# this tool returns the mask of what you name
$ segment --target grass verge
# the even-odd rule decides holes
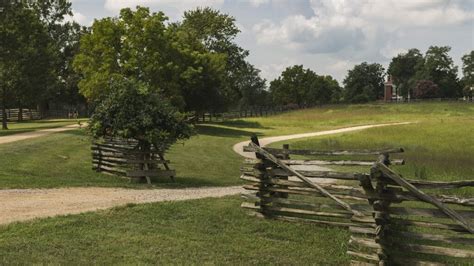
[[[52,218],[0,227],[0,261],[4,264],[154,264],[237,264],[241,265],[256,264],[305,265],[311,264],[330,265],[347,264],[349,257],[344,253],[349,233],[342,229],[257,219],[246,215],[239,205],[241,201],[238,197],[226,197],[218,199],[206,199],[189,201],[134,205],[93,213]]]

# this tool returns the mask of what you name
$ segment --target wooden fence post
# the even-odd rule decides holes
[[[289,144],[283,144],[283,150],[282,159],[286,160],[290,159],[289,153],[288,152],[289,148]],[[284,192],[279,193],[279,195],[282,198],[288,198],[289,196],[289,194]],[[286,180],[288,180],[288,176],[284,176],[286,177],[282,177],[281,179]],[[284,188],[289,188],[286,186],[284,186]]]
[[[390,215],[388,209],[391,203],[392,202],[386,198],[388,198],[387,187],[383,174],[376,165],[371,168],[370,175],[370,179],[376,182],[376,184],[374,192],[377,199],[372,202],[374,213],[374,218],[376,226],[375,235],[375,242],[379,244],[381,248],[378,253],[379,261],[379,265],[387,265],[388,263],[387,244],[385,238],[390,222]],[[378,162],[383,164],[387,166],[390,165],[389,154],[386,153],[379,156]]]
[[[259,184],[259,188],[257,192],[257,196],[260,200],[259,205],[260,211],[263,216],[268,217],[271,213],[266,210],[266,206],[271,203],[271,192],[268,191],[267,188],[269,185],[264,182],[260,182]],[[266,160],[264,156],[263,156],[257,152],[255,152],[256,158],[261,160],[261,163],[258,164],[254,166],[255,169],[260,171],[263,173],[258,178],[262,180],[262,181],[270,177],[266,174]],[[254,133],[251,138],[251,142],[256,145],[260,146],[258,138]]]

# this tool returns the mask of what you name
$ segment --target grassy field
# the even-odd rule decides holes
[[[332,150],[337,149],[378,149],[400,147],[405,148],[405,153],[394,156],[406,159],[406,166],[393,166],[396,170],[408,178],[417,179],[450,181],[474,178],[474,141],[472,137],[474,130],[474,105],[433,105],[434,109],[430,112],[425,112],[424,116],[420,116],[414,124],[391,127],[384,127],[368,129],[363,131],[319,137],[308,138],[300,140],[285,141],[284,143],[289,143],[291,148],[302,149]],[[414,105],[409,105],[404,112],[418,113]],[[282,143],[273,143],[273,147],[281,147]],[[358,171],[364,171],[360,167]]]
[[[349,257],[345,255],[348,231],[311,225],[262,220],[247,216],[239,206],[241,200],[235,196],[225,198],[137,205],[132,205],[99,212],[44,219],[0,227],[0,260],[2,264],[69,264],[114,264],[149,263],[198,264],[329,264],[334,265],[347,264]],[[474,105],[441,103],[428,104],[331,106],[286,113],[278,116],[230,121],[196,126],[199,134],[184,143],[173,146],[166,156],[177,171],[177,183],[171,183],[167,180],[156,183],[151,187],[223,186],[241,184],[238,178],[241,159],[231,149],[236,142],[248,139],[252,132],[262,136],[283,135],[367,124],[410,121],[418,123],[402,126],[370,129],[351,133],[289,141],[292,148],[341,149],[404,147],[407,151],[401,156],[407,160],[407,164],[396,169],[410,178],[440,180],[472,179],[474,158]],[[123,179],[91,171],[90,140],[82,130],[75,130],[0,146],[0,188],[33,188],[79,186],[111,186],[149,188],[144,184],[131,184]],[[472,195],[472,191],[464,190],[465,194]],[[281,147],[281,143],[276,143],[272,146]],[[364,168],[356,170],[369,171]]]
[[[304,224],[292,224],[283,222],[263,220],[248,216],[239,207],[241,200],[236,197],[137,205],[132,205],[94,213],[52,218],[0,227],[0,264],[157,264],[232,264],[244,265],[253,264],[307,265],[312,264],[336,265],[347,264],[349,258],[345,253],[348,234],[345,230]]]
[[[0,130],[0,137],[10,135],[21,133],[29,132],[37,130],[52,128],[60,127],[77,123],[77,120],[65,119],[55,119],[51,120],[44,120],[26,121],[18,123],[19,122],[8,122],[8,130]],[[81,121],[85,121],[83,118]]]
[[[411,176],[415,174],[422,178],[450,180],[472,178],[473,170],[471,166],[474,155],[474,139],[468,134],[474,130],[474,105],[449,103],[423,103],[423,104],[330,106],[291,112],[272,117],[252,118],[196,126],[198,134],[186,142],[174,145],[166,156],[172,163],[172,167],[177,170],[177,182],[172,184],[167,178],[156,182],[152,187],[221,186],[241,184],[238,178],[241,158],[231,150],[234,143],[248,139],[253,132],[261,136],[269,136],[308,132],[358,125],[406,121],[419,122],[412,125],[380,128],[330,136],[290,141],[292,147],[321,149],[403,147],[408,151],[402,156],[407,159],[408,164],[400,169]],[[91,171],[90,140],[82,130],[74,130],[19,142],[0,145],[0,153],[4,155],[0,163],[0,188],[88,186],[148,187],[143,184],[131,184],[122,179]],[[281,143],[274,145],[281,147]]]

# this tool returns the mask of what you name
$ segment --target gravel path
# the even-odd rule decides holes
[[[140,203],[197,199],[209,197],[221,197],[229,195],[234,195],[244,192],[241,186],[227,187],[188,188],[184,189],[148,189],[101,188],[97,187],[79,188],[37,189],[14,189],[0,190],[0,224],[7,224],[13,222],[60,215],[73,214],[119,206],[131,203]],[[260,144],[264,146],[274,142],[299,138],[327,135],[385,126],[409,124],[407,123],[392,123],[351,127],[325,131],[264,138],[260,139]],[[2,137],[0,137],[0,144],[43,136],[56,132],[70,130],[78,127],[78,125],[72,125],[61,128],[48,129]],[[255,154],[243,152],[243,146],[247,145],[249,141],[244,141],[233,146],[234,151],[245,157],[253,158]],[[326,167],[311,167],[294,168],[298,170],[331,170]],[[317,182],[333,182],[330,180],[318,179]]]
[[[380,124],[357,126],[337,129],[307,133],[280,136],[261,138],[259,140],[260,145],[263,147],[275,142],[303,138],[319,136],[330,135],[342,133],[362,130],[372,128],[390,126],[401,125],[405,125],[413,122],[401,122],[399,123],[392,123]],[[248,145],[250,141],[244,141],[234,145],[233,148],[234,151],[244,157],[251,158],[255,158],[255,153],[249,152],[244,152],[243,147]]]
[[[95,187],[87,188],[33,189],[16,189],[0,190],[0,224],[7,224],[13,222],[60,215],[73,214],[109,208],[124,205],[130,203],[143,203],[167,201],[176,201],[196,199],[211,197],[221,197],[229,195],[235,195],[245,191],[241,186],[234,186],[230,187],[189,188],[183,189],[154,189],[146,190],[115,188],[99,188]]]
[[[39,130],[28,132],[15,134],[11,135],[3,136],[0,137],[0,144],[10,143],[12,142],[24,140],[34,138],[45,136],[54,133],[67,131],[75,129],[86,125],[82,124],[81,126],[77,124],[72,124],[74,125],[70,125],[62,127],[46,129]]]
[[[337,134],[341,133],[357,131],[371,128],[380,127],[410,124],[412,122],[402,122],[400,123],[392,123],[369,125],[358,126],[322,131],[306,133],[279,136],[262,138],[259,139],[260,146],[264,147],[272,143],[277,142],[288,140],[311,137],[329,135]],[[243,147],[248,145],[250,141],[244,141],[238,143],[233,146],[233,150],[237,153],[244,157],[249,158],[256,158],[255,153],[251,152],[244,152]],[[293,165],[292,168],[296,170],[309,171],[329,171],[332,169],[325,167],[313,165]],[[322,178],[310,178],[313,182],[318,183],[336,183],[336,180],[332,179]],[[290,177],[290,180],[299,180],[298,178],[294,177]]]

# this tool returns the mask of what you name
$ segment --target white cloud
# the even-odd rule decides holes
[[[73,16],[65,16],[64,21],[66,22],[70,22],[74,21],[82,25],[89,25],[90,23],[90,22],[86,16],[79,12],[73,10]]]
[[[273,80],[274,79],[279,76],[280,76],[281,72],[288,67],[297,64],[297,61],[293,59],[289,58],[284,58],[275,63],[267,64],[263,65],[259,65],[257,66],[261,71],[261,76],[269,81]]]
[[[251,6],[255,7],[259,7],[261,5],[266,4],[270,2],[270,0],[242,0],[245,2],[249,2]]]
[[[253,27],[258,44],[270,44],[283,45],[287,48],[301,50],[312,53],[335,53],[339,52],[363,54],[370,57],[389,56],[401,50],[396,47],[392,47],[388,45],[393,36],[414,27],[433,27],[457,25],[469,22],[474,20],[474,12],[471,4],[470,8],[466,1],[460,0],[362,0],[358,1],[346,0],[310,0],[313,16],[307,17],[300,15],[289,16],[278,24],[268,20],[264,20]]]

